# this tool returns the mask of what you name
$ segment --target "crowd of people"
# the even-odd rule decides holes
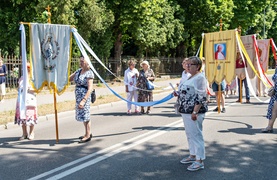
[[[239,100],[241,97],[241,85],[244,84],[245,91],[246,103],[250,103],[250,96],[244,70],[246,65],[242,61],[238,53],[236,63],[236,69],[237,81],[235,80],[228,85],[224,80],[219,84],[215,83],[209,85],[205,75],[205,58],[201,59],[195,56],[184,59],[182,63],[183,70],[181,80],[177,85],[179,89],[173,93],[177,98],[178,110],[181,115],[186,130],[186,134],[189,148],[189,155],[181,160],[180,162],[184,164],[191,164],[186,168],[190,171],[196,171],[204,168],[205,152],[205,146],[203,134],[203,123],[205,115],[208,110],[208,104],[210,99],[207,87],[211,87],[215,94],[216,100],[219,105],[214,111],[226,112],[225,105],[225,99],[226,91],[231,90],[235,90],[237,85],[239,89]],[[94,75],[84,57],[80,57],[80,68],[70,75],[68,80],[74,81],[76,85],[75,92],[76,106],[75,104],[76,120],[83,123],[85,131],[83,135],[79,137],[79,143],[85,143],[91,141],[92,137],[91,129],[90,112],[91,93],[93,89],[93,83]],[[125,91],[127,95],[127,114],[132,115],[132,102],[148,102],[153,101],[153,88],[149,90],[148,83],[152,84],[155,79],[155,75],[148,61],[144,61],[140,63],[141,71],[135,68],[136,62],[133,60],[128,60],[128,69],[125,70],[124,77]],[[27,82],[27,104],[22,104],[24,91],[23,81],[24,77],[19,78],[18,97],[16,105],[15,124],[21,125],[22,129],[22,135],[19,140],[27,139],[31,140],[34,139],[34,126],[37,122],[38,118],[36,100],[36,96],[31,86]],[[277,114],[277,92],[270,98],[267,115],[268,123],[266,127],[260,132],[267,133],[273,133],[273,127]],[[5,85],[6,67],[0,57],[0,64],[1,100],[3,101],[5,93]],[[145,107],[134,104],[134,114],[147,114],[151,113],[151,106]],[[277,67],[272,78],[274,83],[274,91],[277,91]],[[28,75],[30,72],[30,65],[27,63]],[[28,133],[27,127],[31,128]]]

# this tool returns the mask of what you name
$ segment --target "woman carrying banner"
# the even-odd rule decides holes
[[[202,169],[204,169],[204,165],[203,161],[205,158],[205,148],[203,135],[202,130],[202,125],[204,120],[205,114],[208,110],[206,95],[207,81],[204,75],[200,71],[202,65],[202,61],[197,57],[190,57],[187,62],[188,72],[192,75],[179,86],[178,101],[180,106],[179,111],[181,113],[186,131],[187,138],[189,147],[189,151],[190,155],[186,158],[182,159],[180,162],[184,164],[192,163],[186,170],[192,171],[196,171]]]
[[[140,65],[142,68],[142,70],[140,70],[138,79],[137,86],[139,88],[138,97],[138,102],[148,102],[153,101],[153,94],[152,90],[148,90],[146,85],[147,81],[153,82],[155,79],[155,75],[152,69],[150,69],[150,65],[149,65],[148,61],[143,61]],[[145,107],[141,106],[141,114],[144,114],[145,112],[144,108]],[[152,107],[147,107],[147,109],[146,113],[149,114],[151,109],[150,108]]]
[[[89,64],[85,61],[84,57],[80,57],[80,64],[81,68],[76,71],[72,74],[70,75],[69,79],[70,81],[74,81],[76,85],[75,90],[76,105],[75,107],[76,115],[75,117],[77,121],[82,122],[83,122],[85,129],[85,135],[78,138],[80,139],[79,143],[84,143],[90,141],[92,137],[91,131],[90,118],[90,111],[91,93],[93,89],[93,83],[94,75],[92,71],[90,69]]]
[[[15,124],[21,125],[23,133],[19,140],[27,139],[32,140],[34,139],[34,125],[37,124],[38,117],[37,116],[37,110],[36,97],[34,91],[31,87],[29,83],[27,83],[27,88],[26,103],[22,104],[23,98],[23,90],[24,88],[23,77],[22,75],[18,82],[19,86],[18,87],[18,94],[16,106],[15,120]],[[30,64],[27,64],[28,75],[30,72]],[[29,132],[29,136],[27,130],[27,126],[28,126],[30,127]],[[27,81],[29,81],[29,78],[27,78]]]
[[[3,61],[1,57],[0,58],[0,102],[4,102],[4,98],[6,93],[6,87],[5,85],[6,81],[7,69],[5,64],[3,64]]]
[[[272,79],[274,83],[274,90],[275,92],[273,96],[271,96],[268,107],[267,116],[266,116],[268,120],[268,124],[266,128],[262,129],[262,133],[273,133],[273,126],[275,121],[277,117],[277,67],[276,65],[274,76],[273,74]]]

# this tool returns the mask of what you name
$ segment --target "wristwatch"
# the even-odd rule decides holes
[[[196,114],[194,115],[199,114],[197,112],[193,111],[193,114]]]

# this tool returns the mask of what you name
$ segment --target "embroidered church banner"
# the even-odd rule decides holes
[[[224,78],[229,84],[234,78],[235,76],[235,69],[236,47],[236,30],[229,30],[227,31],[223,31],[211,33],[204,34],[204,50],[206,61],[206,76],[209,82],[209,83],[216,82],[217,84],[221,83]]]
[[[254,41],[255,36],[253,35],[248,35],[244,36],[240,36],[242,42],[253,65],[254,63],[255,65],[256,60],[256,56],[255,52]],[[251,79],[255,77],[255,73],[252,69],[250,65],[249,66],[247,61],[246,60],[247,68],[247,72],[249,76],[250,79],[251,77]],[[237,53],[239,53],[240,52],[238,48],[238,45],[237,47]]]
[[[269,52],[270,39],[266,39],[262,40],[257,40],[258,44],[258,54],[260,62],[261,67],[263,68],[264,72],[266,72],[268,68]]]
[[[53,90],[60,95],[66,89],[68,82],[69,73],[70,65],[71,39],[71,26],[67,25],[47,24],[43,24],[31,23],[30,30],[30,35],[31,57],[31,61],[33,69],[32,73],[33,85],[36,91],[40,91],[44,86],[48,86],[51,91]]]

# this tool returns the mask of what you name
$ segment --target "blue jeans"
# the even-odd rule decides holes
[[[244,84],[245,88],[245,90],[246,100],[250,100],[249,88],[247,82],[246,78],[245,77],[242,81],[242,89]],[[237,82],[238,86],[239,97],[240,99],[240,80],[238,77],[238,84]]]

